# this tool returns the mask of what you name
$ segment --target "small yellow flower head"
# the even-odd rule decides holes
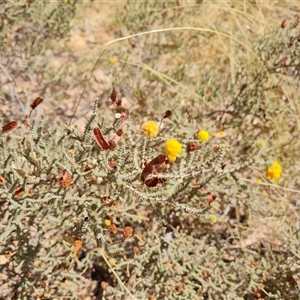
[[[72,151],[74,150],[68,150],[68,152],[67,152],[70,157],[72,157],[74,152]]]
[[[229,277],[230,279],[235,281],[236,279],[237,281],[237,277],[236,274],[229,274]]]
[[[108,260],[110,261],[109,262],[111,266],[115,266],[116,264],[116,260],[112,258]]]
[[[267,171],[265,175],[267,178],[272,180],[275,179],[279,179],[281,176],[282,171],[282,167],[279,163],[278,161],[274,161],[272,165],[268,167]]]
[[[168,140],[165,144],[165,152],[170,162],[174,162],[179,154],[181,154],[182,150],[182,144],[176,140]]]
[[[156,137],[159,131],[159,128],[155,121],[148,121],[142,124],[142,126],[143,134],[149,137]]]
[[[202,130],[197,133],[198,139],[204,142],[208,141],[210,136],[208,132],[206,130]]]
[[[116,60],[115,58],[110,58],[109,61],[110,64],[115,64]]]
[[[109,219],[105,219],[104,222],[105,226],[109,227],[111,225],[111,221]]]

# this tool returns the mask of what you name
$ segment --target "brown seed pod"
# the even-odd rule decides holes
[[[115,149],[117,145],[124,133],[123,129],[119,128],[116,132],[108,142],[109,145],[111,150]]]
[[[111,92],[111,97],[110,97],[113,103],[115,103],[117,95],[115,88],[113,86],[112,94]]]
[[[116,100],[115,103],[116,106],[122,106],[122,100],[120,99],[118,100]]]
[[[11,131],[15,129],[17,127],[18,123],[15,121],[13,121],[7,124],[2,127],[2,133],[6,133]]]
[[[166,168],[167,164],[167,160],[165,155],[161,154],[155,158],[147,164],[145,166],[141,174],[141,181],[144,182],[147,187],[154,187],[158,185],[159,183],[163,183],[166,179],[152,178],[148,178],[151,174],[155,174],[162,171]]]
[[[117,130],[116,135],[120,137],[124,134],[124,132],[121,128]]]
[[[161,127],[163,119],[168,118],[170,117],[172,113],[171,110],[167,110],[161,120],[159,125],[159,129]]]
[[[0,175],[0,185],[4,185],[5,183],[5,182],[4,178]]]
[[[43,98],[39,97],[37,97],[30,105],[31,110],[34,110],[37,106],[43,102]]]
[[[112,139],[108,141],[109,147],[111,150],[115,149],[116,145],[117,145],[115,141]]]
[[[93,131],[94,131],[94,138],[99,147],[104,150],[109,150],[110,148],[110,146],[106,139],[105,139],[101,130],[99,127],[95,127]]]
[[[162,118],[169,118],[172,114],[171,110],[167,110],[165,113],[164,117]]]

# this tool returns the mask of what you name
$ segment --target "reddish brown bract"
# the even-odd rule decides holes
[[[94,131],[94,138],[99,147],[104,150],[109,150],[110,148],[110,146],[106,139],[105,139],[101,130],[99,127],[95,127],[93,131]]]
[[[142,182],[144,182],[147,187],[154,187],[158,185],[159,183],[163,183],[166,179],[152,178],[148,178],[151,174],[155,174],[162,171],[166,168],[167,164],[167,160],[165,155],[161,154],[155,158],[147,164],[145,166],[141,174],[141,178]]]
[[[15,129],[17,126],[18,125],[16,121],[13,121],[7,124],[2,127],[2,132],[5,133],[9,132]]]
[[[123,130],[121,128],[117,130],[116,135],[120,137],[124,134]]]
[[[43,98],[39,97],[38,97],[30,104],[30,108],[33,110],[40,104],[43,102]]]
[[[170,117],[172,113],[171,110],[167,110],[165,113],[164,117],[162,118],[169,118]]]
[[[116,101],[117,94],[115,88],[113,88],[113,90],[111,94],[111,99],[113,103]]]

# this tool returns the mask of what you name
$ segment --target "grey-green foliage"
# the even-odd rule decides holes
[[[278,20],[277,28],[266,29],[263,35],[254,30],[247,32],[248,18],[237,18],[235,26],[232,18],[228,27],[228,10],[211,24],[201,18],[207,6],[169,2],[128,2],[115,15],[116,35],[121,37],[138,32],[171,27],[190,26],[212,29],[231,36],[223,39],[217,34],[189,30],[153,33],[132,38],[109,49],[109,56],[117,58],[117,63],[110,67],[113,77],[124,94],[135,101],[133,114],[153,117],[157,111],[163,111],[170,107],[177,113],[183,101],[200,126],[215,131],[223,130],[229,134],[225,139],[229,142],[231,150],[228,155],[235,166],[260,152],[264,160],[277,159],[284,163],[291,182],[279,182],[291,188],[297,177],[299,144],[297,133],[299,95],[299,17],[293,15]],[[283,298],[280,289],[292,298],[298,293],[291,275],[299,272],[297,257],[298,218],[291,220],[285,216],[297,214],[298,206],[294,203],[285,210],[277,210],[283,198],[290,204],[290,195],[265,186],[259,187],[252,185],[250,191],[225,179],[222,186],[213,187],[219,190],[221,210],[225,219],[230,221],[218,233],[210,231],[195,220],[182,217],[174,218],[174,224],[188,235],[178,239],[177,254],[171,251],[170,264],[185,264],[179,259],[190,249],[194,250],[193,269],[180,273],[179,269],[156,270],[160,264],[159,249],[150,259],[152,268],[141,280],[155,281],[151,276],[153,269],[164,278],[153,283],[153,295],[160,299],[185,299],[201,295],[191,292],[198,277],[209,292],[211,299],[250,299],[254,296],[252,288],[257,287],[263,297]],[[193,279],[187,283],[182,295],[164,290],[160,282],[168,282],[175,274],[192,275]],[[277,233],[271,240],[266,240],[265,232],[261,233],[266,224],[261,221],[273,217],[280,221],[283,215],[288,229],[283,233]],[[259,224],[255,239],[249,237],[249,247],[239,248],[242,234],[251,230],[252,224]],[[204,231],[207,235],[207,262],[201,260],[206,245],[195,246]],[[238,12],[245,17],[252,8],[252,3],[242,8],[237,4],[232,15]],[[245,176],[250,179],[262,176],[266,170],[253,168]],[[205,265],[210,271],[210,276],[204,279],[197,270],[199,265]],[[188,193],[186,197],[179,198],[182,202],[195,205],[199,199],[190,197]],[[257,142],[259,138],[267,142],[268,149],[257,149]],[[180,115],[173,121],[178,127],[185,122]],[[271,293],[266,295],[257,285],[261,282],[266,283],[264,290]],[[195,237],[194,244],[187,242],[189,234]],[[154,237],[157,233],[147,231],[148,236]],[[274,249],[274,241],[281,250]],[[240,209],[245,215],[238,217]],[[212,11],[217,10],[215,6],[211,6]],[[236,43],[230,37],[243,43]],[[293,167],[288,170],[291,160]],[[110,294],[115,293],[115,289],[111,289]]]
[[[260,216],[270,217],[271,211],[260,191],[253,186],[245,191],[237,174],[247,157],[254,157],[258,151],[253,134],[255,129],[262,138],[270,134],[272,140],[277,136],[258,108],[264,108],[271,118],[280,110],[287,118],[287,127],[290,131],[288,106],[277,92],[271,101],[265,101],[266,92],[278,88],[278,81],[269,81],[257,61],[252,65],[243,65],[243,52],[239,51],[241,67],[235,75],[233,84],[226,59],[220,62],[222,70],[218,72],[210,68],[200,68],[194,81],[184,75],[194,65],[175,60],[178,46],[186,55],[189,40],[197,48],[204,36],[208,42],[213,35],[186,35],[183,43],[180,34],[156,35],[154,39],[145,38],[144,47],[139,48],[142,38],[136,39],[137,47],[129,46],[128,52],[115,47],[119,59],[128,60],[128,53],[136,53],[140,60],[183,83],[187,88],[191,82],[199,97],[192,97],[190,93],[172,84],[158,82],[156,77],[140,68],[124,66],[115,69],[114,78],[126,95],[131,95],[138,105],[134,107],[133,116],[160,119],[157,113],[172,105],[174,117],[164,122],[165,126],[157,138],[151,140],[139,134],[136,125],[141,120],[132,119],[126,122],[123,128],[126,132],[114,150],[106,154],[94,143],[92,130],[99,122],[106,136],[112,136],[116,130],[108,120],[102,118],[108,111],[94,113],[82,136],[72,127],[54,128],[43,127],[43,123],[29,127],[21,126],[13,132],[1,136],[0,153],[0,174],[5,180],[5,184],[0,186],[1,209],[1,253],[11,250],[13,257],[0,270],[9,278],[1,280],[2,288],[8,282],[11,288],[3,294],[22,299],[32,296],[36,289],[42,290],[47,300],[56,297],[78,299],[80,293],[73,285],[89,287],[85,294],[92,294],[91,279],[110,282],[105,292],[100,287],[95,293],[106,293],[107,299],[127,299],[126,293],[109,274],[101,256],[100,247],[106,250],[110,258],[116,259],[114,269],[137,299],[146,299],[152,294],[158,299],[193,299],[207,292],[212,299],[251,299],[253,288],[263,281],[264,287],[274,299],[280,299],[278,286],[291,297],[296,297],[297,290],[290,276],[299,273],[298,252],[299,231],[289,225],[283,234],[269,240],[262,232],[265,227]],[[162,173],[152,175],[168,180],[160,186],[148,188],[139,179],[145,164],[162,152],[165,139],[176,138],[182,143],[195,142],[194,135],[201,123],[214,128],[221,123],[226,129],[239,129],[242,134],[226,137],[231,149],[225,157],[226,168],[222,170],[226,145],[219,154],[213,152],[216,142],[203,143],[198,151],[186,153]],[[258,54],[272,76],[272,64],[278,62],[278,55],[290,47],[288,42],[279,42],[291,33],[288,27],[265,35],[261,40],[252,40],[269,55]],[[167,3],[164,11],[152,1],[134,4],[152,8],[151,19],[161,21],[157,16],[167,14],[175,24],[185,18],[185,10],[177,9],[173,12]],[[124,10],[118,17],[120,22],[134,28],[138,22],[141,30],[148,30],[149,13]],[[216,192],[221,220],[214,229],[207,220],[199,217],[208,207],[206,194],[210,192]],[[66,234],[83,239],[83,248],[76,261],[72,261],[72,246],[62,239]],[[156,58],[175,48],[171,58],[181,66],[164,69],[165,65],[156,63]],[[111,218],[119,229],[118,235],[109,234],[102,220]],[[180,110],[183,98],[198,123],[190,127],[185,109]],[[130,225],[138,235],[123,241],[122,229]],[[72,177],[72,184],[67,188],[61,187],[60,180],[67,171]],[[259,225],[254,239],[249,233],[251,222]],[[288,77],[295,69],[281,67],[282,75]],[[297,42],[291,50],[292,60],[297,60]],[[233,105],[237,108],[234,114],[223,111]],[[287,151],[296,151],[294,144],[286,143]],[[24,195],[18,196],[14,192],[20,188],[24,189]],[[242,235],[249,245],[241,246]],[[283,213],[276,206],[276,212],[281,219]],[[255,117],[259,118],[259,126],[252,123]],[[289,140],[295,139],[295,133],[291,132]],[[116,168],[108,165],[115,160]],[[134,255],[133,246],[139,249]],[[43,287],[46,280],[50,287]],[[278,45],[274,47],[274,35]],[[288,87],[295,83],[285,82]],[[100,202],[109,196],[107,202]],[[238,216],[240,210],[245,212]]]
[[[144,136],[137,130],[132,130],[131,119],[113,126],[109,124],[108,111],[98,110],[98,102],[96,101],[93,114],[87,123],[84,134],[80,135],[73,128],[66,125],[59,130],[55,127],[45,128],[43,119],[37,126],[32,120],[28,127],[22,124],[14,131],[2,134],[0,141],[0,166],[2,182],[0,189],[2,232],[1,236],[2,252],[8,251],[13,254],[9,261],[0,267],[2,273],[8,275],[7,280],[2,280],[2,284],[9,283],[8,295],[33,296],[36,289],[42,289],[46,296],[69,295],[73,299],[77,299],[79,291],[72,288],[60,288],[60,283],[70,279],[71,286],[76,283],[81,284],[88,279],[79,274],[85,268],[90,268],[92,263],[100,261],[100,253],[96,251],[97,247],[104,247],[110,255],[128,255],[129,262],[117,264],[117,270],[122,270],[128,263],[132,269],[138,266],[140,272],[146,268],[143,262],[144,255],[152,256],[151,251],[147,253],[149,245],[142,243],[136,238],[130,238],[122,244],[122,228],[128,225],[135,229],[140,229],[147,224],[139,217],[139,211],[153,211],[152,221],[158,220],[160,228],[158,238],[163,238],[170,213],[173,209],[182,210],[197,218],[205,216],[210,207],[207,201],[207,192],[219,192],[209,187],[215,182],[220,182],[225,174],[230,175],[235,169],[224,171],[221,165],[228,149],[225,143],[215,154],[210,143],[204,144],[194,152],[183,151],[182,157],[169,164],[167,169],[151,173],[152,177],[157,177],[166,181],[151,187],[146,186],[141,180],[141,174],[146,164],[163,151],[162,145],[167,139],[176,138],[186,147],[189,142],[199,143],[193,137],[196,132],[189,129],[186,134],[179,136],[173,131],[172,120],[165,120],[165,127],[155,139]],[[106,139],[114,138],[119,125],[125,132],[113,150],[104,151],[95,143],[93,129],[101,122],[101,128]],[[83,255],[71,268],[72,247],[62,240],[68,234],[83,241]],[[114,237],[109,234],[103,221],[110,217],[119,229],[119,233]],[[134,258],[132,246],[145,247],[145,252]],[[55,290],[43,287],[44,281],[56,282]],[[166,255],[163,250],[154,255]],[[200,192],[204,185],[206,192]],[[116,245],[110,244],[117,241]]]

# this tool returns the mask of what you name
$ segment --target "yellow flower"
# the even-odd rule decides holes
[[[105,226],[109,227],[111,225],[111,221],[109,219],[105,219],[104,222]]]
[[[110,261],[109,262],[111,266],[115,266],[116,264],[116,260],[112,258],[108,260]]]
[[[148,121],[142,124],[142,128],[144,135],[148,136],[149,137],[156,137],[158,133],[159,129],[158,125],[153,121]]]
[[[282,171],[282,167],[279,163],[278,161],[273,161],[273,164],[270,166],[269,166],[265,175],[267,178],[272,180],[275,179],[279,179],[281,176]]]
[[[182,144],[176,140],[168,140],[165,144],[165,152],[170,162],[174,162],[179,154],[181,154],[182,150]]]
[[[110,58],[109,61],[110,64],[114,64],[116,61],[116,59],[114,58]]]
[[[209,134],[206,130],[202,130],[197,133],[198,139],[204,142],[208,141],[208,140],[210,136]]]

